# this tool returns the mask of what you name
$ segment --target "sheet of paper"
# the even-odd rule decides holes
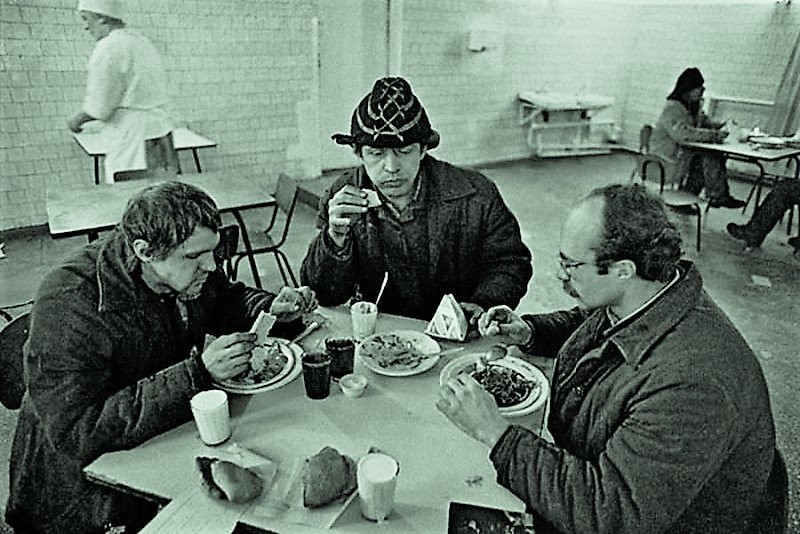
[[[756,275],[751,275],[751,279],[754,285],[761,287],[769,288],[773,287],[770,279],[764,276]]]
[[[231,532],[234,528],[243,511],[241,506],[218,500],[207,494],[200,484],[198,478],[198,484],[174,499],[147,525],[139,532],[145,534],[160,534],[168,532]]]

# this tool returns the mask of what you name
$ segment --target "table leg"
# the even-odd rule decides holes
[[[752,159],[745,159],[747,160],[742,160],[756,165],[759,169],[759,175],[752,187],[745,202],[745,204],[742,209],[742,213],[744,214],[754,193],[755,193],[755,199],[754,208],[757,207],[760,201],[762,181],[765,175],[765,170],[760,161]]]
[[[248,259],[253,277],[255,285],[257,288],[261,289],[262,287],[255,260],[252,247],[246,227],[242,217],[238,210],[232,210],[232,214],[240,227],[242,240],[245,248],[245,253]]]
[[[100,180],[100,179],[99,156],[93,156],[94,164],[94,170],[95,184],[99,186]]]
[[[202,173],[202,171],[197,150],[196,148],[193,148],[192,151],[193,156],[196,167],[198,173]]]

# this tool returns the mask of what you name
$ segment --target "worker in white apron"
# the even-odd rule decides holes
[[[140,171],[158,167],[177,170],[177,157],[174,151],[171,134],[173,123],[167,111],[166,74],[159,54],[151,42],[139,33],[126,27],[123,21],[124,0],[79,0],[78,9],[88,31],[97,42],[89,60],[86,93],[82,109],[69,120],[68,127],[78,133],[87,121],[98,120],[103,124],[100,132],[109,147],[105,157],[105,181],[110,183]]]

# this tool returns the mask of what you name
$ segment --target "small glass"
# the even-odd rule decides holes
[[[327,398],[330,392],[331,366],[331,356],[323,352],[306,353],[301,360],[306,393],[309,398],[317,400]]]
[[[334,337],[325,340],[325,347],[326,351],[331,357],[331,376],[338,379],[347,374],[353,373],[354,367],[354,361],[355,341],[350,338],[342,338]]]

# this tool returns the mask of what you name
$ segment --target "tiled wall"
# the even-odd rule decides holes
[[[303,171],[302,150],[297,150],[300,111],[312,98],[313,51],[309,34],[317,2],[309,0],[218,1],[214,0],[138,0],[127,19],[128,24],[150,38],[164,57],[168,73],[172,112],[179,121],[219,142],[218,148],[201,151],[203,168],[216,169],[238,166],[271,179],[280,171],[298,174]],[[0,0],[0,35],[2,39],[0,81],[0,230],[46,223],[45,190],[93,183],[91,160],[77,146],[66,127],[66,120],[79,109],[83,96],[87,60],[94,44],[75,10],[76,0]]]
[[[606,94],[615,98],[616,105],[605,113],[622,127],[624,144],[634,145],[640,124],[655,120],[678,74],[685,66],[696,65],[704,72],[709,93],[772,100],[800,24],[799,8],[770,2],[705,2],[683,3],[581,0],[391,0],[402,6],[402,73],[410,79],[443,139],[435,154],[458,164],[473,164],[528,157],[523,128],[517,121],[516,94],[521,91],[544,90]],[[301,175],[314,165],[303,146],[303,134],[315,98],[311,24],[321,0],[212,1],[208,0],[140,0],[140,10],[129,18],[130,25],[150,37],[166,58],[174,111],[180,121],[220,142],[218,148],[202,152],[204,167],[265,169]],[[90,161],[73,142],[64,124],[82,100],[85,64],[93,44],[75,13],[73,0],[0,0],[1,69],[0,81],[0,230],[45,223],[44,190],[92,181]],[[468,33],[476,31],[487,47],[482,53],[467,51]]]

